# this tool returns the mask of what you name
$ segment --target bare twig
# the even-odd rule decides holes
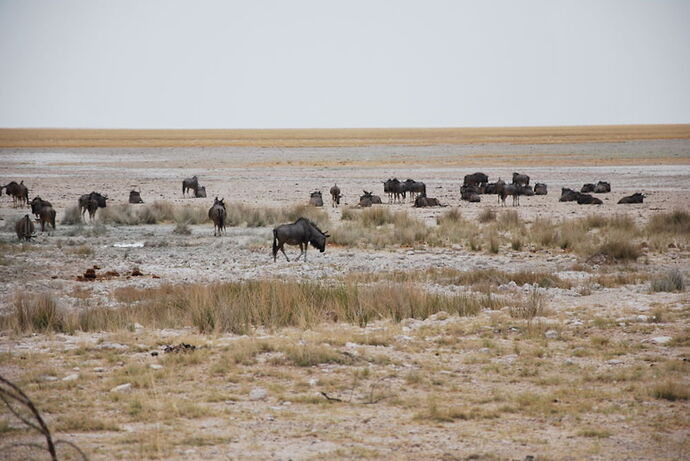
[[[323,391],[319,393],[324,396],[329,402],[341,402],[344,400],[337,398],[328,396],[325,392],[324,393]]]

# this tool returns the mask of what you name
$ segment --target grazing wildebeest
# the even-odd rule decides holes
[[[329,192],[331,196],[332,200],[332,207],[336,207],[340,204],[340,200],[342,197],[341,192],[339,187],[336,184],[330,188]]]
[[[3,187],[7,195],[12,197],[14,206],[25,204],[29,204],[28,195],[28,188],[24,185],[23,180],[19,183],[12,181]]]
[[[144,203],[141,197],[140,192],[140,191],[131,190],[129,196],[129,203],[132,204],[139,204]]]
[[[30,218],[28,214],[16,222],[15,229],[17,236],[20,241],[23,239],[28,241],[33,237],[34,229],[34,225]]]
[[[322,193],[319,191],[315,191],[310,194],[310,198],[309,203],[310,206],[319,207],[323,206]]]
[[[414,207],[427,207],[442,206],[437,198],[430,198],[423,194],[420,194],[415,200]]]
[[[183,196],[190,190],[194,191],[196,197],[196,193],[199,187],[198,180],[197,176],[196,175],[191,178],[185,178],[182,183],[182,186]]]
[[[582,194],[582,193],[578,195],[577,199],[577,203],[580,204],[585,204],[600,205],[604,203],[600,200],[600,199],[588,194]]]
[[[213,221],[214,225],[214,236],[220,236],[225,229],[226,210],[224,202],[224,199],[219,200],[216,196],[213,206],[209,210],[208,214],[209,218]]]
[[[593,192],[596,193],[608,193],[612,190],[611,189],[610,183],[602,181],[599,181],[594,188]]]
[[[373,204],[382,204],[381,197],[374,195],[370,192],[364,190],[364,195],[360,196],[360,199],[359,203],[360,207],[369,207]]]
[[[505,200],[508,195],[511,195],[513,199],[513,206],[519,206],[519,197],[521,194],[521,187],[516,184],[507,184],[501,189],[503,190],[499,193],[499,197],[503,206],[505,206]]]
[[[194,196],[197,198],[206,198],[207,196],[205,186],[199,186],[194,192]]]
[[[618,204],[630,204],[643,203],[643,199],[647,196],[641,193],[633,193],[635,194],[621,198],[618,202]]]
[[[594,192],[595,188],[595,185],[592,183],[587,183],[583,185],[580,191],[582,193],[589,193]]]
[[[107,202],[108,197],[99,193],[92,191],[91,193],[80,196],[78,203],[81,214],[83,219],[83,217],[86,211],[89,211],[89,215],[92,220],[96,212],[97,208],[105,208],[107,205],[106,200]]]
[[[273,247],[272,251],[275,263],[278,250],[282,252],[288,262],[290,261],[285,252],[284,248],[284,244],[299,245],[300,249],[300,255],[294,260],[297,261],[303,254],[305,263],[307,259],[307,250],[309,243],[321,252],[325,251],[326,244],[327,232],[323,232],[312,222],[305,218],[299,218],[292,224],[286,224],[278,226],[273,230]]]
[[[514,172],[512,176],[512,184],[517,185],[523,186],[527,186],[529,185],[530,177],[527,175],[521,174]]]
[[[485,173],[477,172],[473,174],[469,174],[464,176],[463,185],[479,186],[482,184],[488,184],[488,177]]]
[[[31,209],[33,214],[38,217],[39,215],[40,210],[44,207],[52,207],[52,204],[50,202],[43,200],[38,196],[37,196],[32,199],[30,203]]]
[[[535,195],[547,195],[547,185],[544,183],[535,183],[534,187],[534,191]]]
[[[425,183],[412,180],[408,178],[404,183],[401,183],[403,193],[409,193],[412,200],[417,194],[426,194],[426,188]]]
[[[467,185],[463,184],[460,189],[461,195],[461,199],[469,202],[474,203],[480,202],[479,191],[477,186],[473,185]]]
[[[564,202],[577,201],[577,199],[580,194],[580,193],[569,188],[562,188],[562,193],[559,202]]]
[[[388,193],[389,203],[393,202],[403,200],[406,198],[406,194],[405,189],[403,185],[397,178],[393,178],[383,182],[384,186],[384,193]]]

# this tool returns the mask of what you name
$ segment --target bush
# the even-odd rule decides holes
[[[65,331],[65,320],[63,315],[58,311],[56,303],[53,297],[48,294],[34,294],[18,293],[14,299],[14,310],[12,315],[3,318],[3,327],[8,327],[20,332],[46,332],[50,331],[61,332]]]
[[[690,213],[682,210],[676,210],[671,212],[658,214],[651,217],[647,225],[646,229],[649,234],[665,233],[670,234],[683,235],[687,236],[690,235]]]
[[[72,225],[81,224],[83,221],[78,206],[73,206],[66,209],[60,224],[67,225]]]
[[[651,283],[651,290],[654,292],[677,292],[684,291],[685,287],[684,279],[682,273],[677,269],[673,269],[665,274],[664,276],[654,280]]]
[[[634,261],[641,256],[641,252],[639,246],[623,240],[609,240],[600,245],[592,256],[602,255],[603,256],[610,260],[617,261]]]
[[[480,223],[486,223],[497,220],[496,219],[496,211],[491,208],[484,208],[480,213],[478,217],[478,219]]]

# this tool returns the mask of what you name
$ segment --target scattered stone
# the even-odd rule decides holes
[[[256,401],[265,399],[268,395],[267,391],[265,389],[261,388],[253,388],[249,393],[249,399],[253,401]]]
[[[619,365],[625,363],[621,360],[616,359],[613,359],[609,360],[605,363],[612,365]]]
[[[144,328],[141,324],[137,323],[136,322],[133,326],[135,330],[140,330]]]
[[[130,390],[132,386],[132,384],[130,383],[126,383],[117,386],[111,389],[110,392],[126,392]]]
[[[45,381],[51,382],[53,381],[57,381],[58,379],[57,377],[53,376],[44,376],[43,379]]]
[[[159,364],[151,364],[148,366],[152,369],[157,370],[163,369],[163,366]]]
[[[557,331],[553,330],[549,330],[544,333],[544,336],[549,339],[553,339],[558,338],[559,335]]]
[[[479,352],[482,353],[489,353],[490,351],[490,349],[486,347],[479,349]]]
[[[99,373],[101,373],[105,371],[105,368],[101,367],[97,367],[93,368],[93,371]]]
[[[79,374],[75,373],[73,374],[71,374],[63,378],[62,381],[73,381],[78,379],[79,378]]]
[[[669,343],[672,339],[671,337],[667,336],[661,336],[657,337],[653,337],[650,341],[656,344],[658,344],[663,345]]]
[[[128,346],[122,344],[116,343],[104,343],[97,346],[96,345],[96,349],[109,349],[120,350],[124,350],[128,349]]]

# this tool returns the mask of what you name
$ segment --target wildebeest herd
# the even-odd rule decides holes
[[[481,195],[496,195],[498,203],[504,206],[507,197],[512,196],[512,206],[520,206],[520,196],[548,195],[547,184],[536,182],[532,188],[529,175],[514,172],[510,184],[500,178],[491,183],[487,174],[477,172],[464,176],[460,191],[461,200],[473,203],[481,202]],[[325,251],[327,232],[323,232],[312,222],[305,218],[299,218],[294,223],[278,226],[273,231],[273,252],[274,262],[279,249],[287,257],[283,248],[284,244],[299,245],[301,252],[297,259],[303,255],[306,262],[306,247],[310,244],[321,251]],[[6,195],[13,197],[13,206],[29,206],[42,232],[56,229],[56,213],[51,203],[38,196],[29,201],[29,188],[22,182],[12,182],[0,187],[0,196],[4,188]],[[388,197],[388,203],[403,203],[409,198],[415,208],[445,206],[436,198],[428,197],[426,183],[409,179],[400,182],[396,177],[383,181],[383,191]],[[559,202],[575,202],[579,204],[602,205],[602,200],[590,194],[611,193],[611,184],[605,181],[584,184],[579,192],[568,188],[562,188]],[[98,210],[107,206],[108,196],[94,191],[78,197],[78,207],[82,220],[87,210],[92,221]],[[216,198],[207,215],[214,225],[214,236],[219,236],[225,231],[226,211],[224,200]],[[34,223],[28,214],[16,221],[15,230],[19,240],[28,240],[34,237]],[[182,180],[182,197],[191,192],[195,198],[206,198],[206,188],[200,185],[197,176]],[[383,203],[381,197],[370,191],[364,190],[357,205],[362,208]],[[332,207],[338,207],[343,197],[340,187],[336,184],[329,189]],[[618,204],[629,204],[642,203],[646,195],[639,192],[619,199]],[[317,190],[310,193],[309,206],[323,207],[322,192]],[[129,204],[144,204],[140,191],[130,190]]]

